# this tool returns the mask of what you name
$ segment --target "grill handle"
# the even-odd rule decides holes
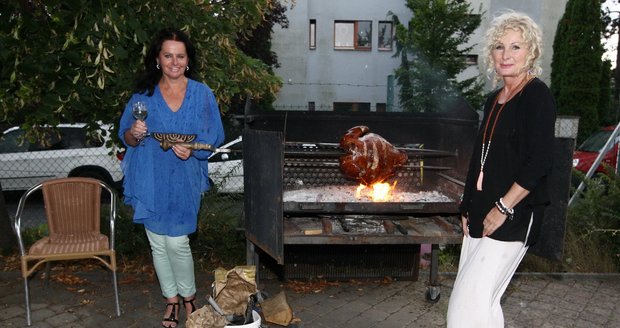
[[[425,206],[423,203],[415,203],[413,204],[400,204],[399,207],[403,210],[423,210]]]
[[[300,203],[298,207],[302,210],[322,210],[323,208],[324,207],[320,204],[304,203]]]

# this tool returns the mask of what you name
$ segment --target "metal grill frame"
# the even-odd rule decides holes
[[[411,163],[412,183],[402,184],[419,190],[436,190],[457,200],[461,188],[456,182],[464,180],[477,127],[477,116],[473,115],[466,118],[443,114],[421,115],[404,114],[390,115],[339,115],[335,113],[279,113],[272,115],[249,117],[244,134],[244,161],[246,233],[248,241],[248,264],[259,264],[259,254],[265,254],[276,261],[278,265],[284,266],[284,245],[418,245],[422,243],[433,244],[434,255],[439,243],[461,243],[461,231],[447,219],[457,219],[457,206],[456,201],[433,208],[426,205],[402,203],[335,203],[325,204],[307,203],[305,209],[299,210],[300,204],[283,202],[283,192],[296,187],[296,173],[310,174],[306,167],[290,175],[293,164],[305,167],[311,161],[321,162],[326,175],[321,178],[310,177],[321,183],[338,185],[346,181],[354,188],[357,182],[343,180],[336,165],[338,157],[344,153],[336,149],[326,150],[311,145],[336,142],[351,127],[357,125],[367,125],[375,132],[399,147],[414,148],[418,142],[428,149],[445,150],[447,154],[428,154],[423,158],[425,167],[435,166],[446,170],[425,170],[418,175],[419,164]],[[358,213],[374,215],[373,211],[384,216],[414,216],[426,224],[411,227],[411,235],[393,233],[382,236],[343,235],[339,236],[333,234],[305,235],[289,230],[290,224],[297,216],[342,215]],[[295,143],[306,144],[308,151],[301,151],[291,146]]]

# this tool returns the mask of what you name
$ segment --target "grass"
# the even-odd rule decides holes
[[[245,263],[245,235],[239,228],[239,221],[242,214],[243,204],[243,194],[223,194],[215,192],[209,192],[204,195],[198,218],[198,231],[190,235],[190,243],[194,257],[196,269],[205,272],[210,272],[219,267],[228,268]],[[145,259],[150,262],[150,249],[143,225],[134,224],[132,218],[133,213],[130,207],[123,205],[119,207],[116,232],[117,245],[116,246],[119,257],[126,260],[137,259]]]
[[[594,179],[586,181],[586,188],[574,204],[567,210],[566,229],[563,257],[561,261],[554,261],[527,253],[518,270],[522,272],[561,272],[584,273],[620,273],[620,178],[614,174],[598,176]],[[458,268],[460,245],[447,245],[440,255],[440,271],[453,272]],[[584,175],[576,173],[575,180],[580,182]]]
[[[240,228],[243,212],[243,194],[222,194],[214,192],[208,192],[204,197],[202,203],[202,207],[199,215],[198,232],[192,236],[192,249],[195,254],[196,263],[200,265],[201,269],[209,271],[218,266],[230,268],[236,265],[246,264],[245,253],[246,246],[244,233]]]

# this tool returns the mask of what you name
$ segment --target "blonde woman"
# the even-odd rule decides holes
[[[485,37],[485,59],[489,76],[500,85],[489,97],[485,103],[483,120],[475,143],[460,209],[464,234],[458,272],[450,299],[447,315],[448,327],[504,327],[504,321],[500,300],[518,266],[530,245],[537,241],[545,207],[550,202],[546,183],[552,167],[552,149],[556,111],[555,102],[547,86],[537,76],[541,70],[537,63],[542,53],[540,29],[530,17],[522,13],[508,12],[495,18]]]

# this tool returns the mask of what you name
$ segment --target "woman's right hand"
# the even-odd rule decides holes
[[[467,217],[466,217],[462,215],[461,214],[462,228],[464,236],[469,236],[468,221]]]
[[[141,120],[136,120],[132,125],[130,131],[131,135],[137,140],[142,140],[146,134],[148,130],[147,126],[145,122]]]

